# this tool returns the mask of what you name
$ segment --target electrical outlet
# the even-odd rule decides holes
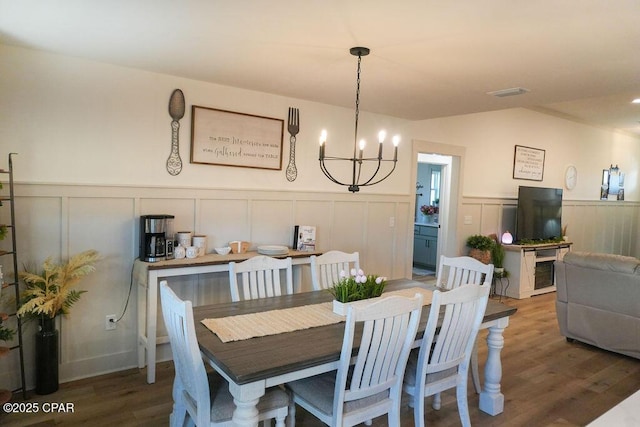
[[[117,325],[117,316],[114,314],[110,315],[107,315],[105,319],[105,330],[115,330]]]

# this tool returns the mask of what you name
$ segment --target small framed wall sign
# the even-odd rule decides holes
[[[282,160],[284,125],[284,120],[197,106],[193,105],[192,110],[191,163],[197,163],[278,170],[282,170]]]
[[[545,150],[517,145],[515,147],[513,173],[513,179],[520,179],[538,181],[542,181],[543,179],[545,155]]]

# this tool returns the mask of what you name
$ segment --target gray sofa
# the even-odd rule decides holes
[[[568,252],[562,261],[555,261],[555,268],[557,292],[556,311],[561,334],[569,339],[573,339],[612,351],[640,359],[640,259],[617,255],[574,252]]]

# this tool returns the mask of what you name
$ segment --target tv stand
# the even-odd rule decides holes
[[[510,285],[505,291],[507,296],[518,299],[522,299],[556,290],[554,268],[554,262],[563,258],[566,253],[570,251],[572,243],[568,242],[525,245],[504,245],[505,251],[504,267],[510,274]]]

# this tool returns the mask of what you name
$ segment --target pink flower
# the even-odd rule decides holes
[[[420,211],[425,215],[433,215],[438,213],[439,211],[439,207],[437,206],[427,205],[423,205],[420,207]]]

